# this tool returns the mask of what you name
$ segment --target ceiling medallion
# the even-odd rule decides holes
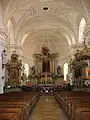
[[[43,10],[48,10],[48,7],[44,7]]]

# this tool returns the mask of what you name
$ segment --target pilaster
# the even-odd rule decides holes
[[[1,74],[0,74],[0,93],[3,93],[4,91],[3,91],[3,88],[5,84],[5,81],[6,79],[5,78],[6,78],[5,74],[6,72],[5,72],[6,71],[5,68],[2,68],[2,63],[3,63],[2,55],[3,56],[3,50],[6,50],[7,51],[7,46],[9,45],[7,44],[8,42],[6,42],[8,36],[6,35],[5,31],[2,30],[0,30],[0,72]],[[6,59],[6,58],[5,59]],[[6,61],[6,60],[5,61]]]

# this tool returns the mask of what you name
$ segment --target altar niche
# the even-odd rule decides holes
[[[45,73],[46,72],[50,72],[50,61],[48,60],[43,60],[42,65],[42,72]]]
[[[48,73],[51,72],[50,69],[50,61],[51,63],[50,59],[50,55],[49,51],[50,51],[48,48],[44,47],[42,47],[42,54],[44,57],[44,59],[42,61],[42,71],[43,73],[48,72]]]
[[[36,53],[34,54],[35,62],[36,72],[37,74],[42,73],[55,73],[56,64],[56,60],[58,56],[58,53],[50,53],[50,52],[49,48],[48,48],[43,45],[42,48],[42,49],[41,53]]]

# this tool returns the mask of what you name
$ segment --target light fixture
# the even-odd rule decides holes
[[[48,90],[46,90],[46,93],[48,93]]]
[[[48,10],[48,7],[43,7],[43,10]]]

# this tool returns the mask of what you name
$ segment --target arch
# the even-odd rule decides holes
[[[7,24],[8,31],[10,42],[9,40],[10,44],[15,44],[14,35],[14,29],[11,21],[10,18]]]
[[[28,33],[26,33],[23,37],[21,41],[21,45],[23,45],[24,42],[28,35]]]
[[[22,25],[18,30],[16,30],[15,38],[17,42],[17,44],[21,44],[22,36],[23,38],[24,34],[28,33],[32,30],[30,29],[34,29],[38,28],[39,29],[41,27],[45,28],[44,27],[43,25],[46,23],[46,25],[50,26],[55,27],[57,28],[57,32],[59,32],[63,31],[63,33],[66,33],[64,35],[66,38],[67,39],[66,35],[69,35],[67,42],[68,40],[70,46],[70,44],[75,44],[76,36],[72,29],[71,29],[69,24],[65,21],[60,20],[62,19],[59,20],[53,17],[53,18],[48,17],[48,19],[45,18],[45,19],[42,17],[36,17],[38,18],[33,18],[33,21],[32,19],[30,20],[26,20],[28,21],[23,24]],[[30,28],[28,27],[30,24]],[[60,29],[61,30],[58,29],[59,27]],[[51,21],[52,18],[52,23]]]
[[[86,26],[86,22],[84,18],[82,18],[79,25],[79,43],[82,43],[84,39],[83,40],[84,31]]]
[[[64,66],[64,81],[67,81],[68,69],[68,63],[65,63]]]

